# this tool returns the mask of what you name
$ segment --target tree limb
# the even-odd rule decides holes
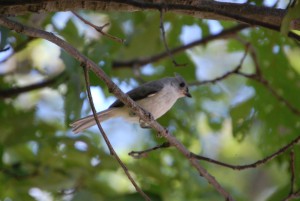
[[[63,72],[58,75],[45,81],[38,83],[37,83],[22,87],[18,87],[7,89],[0,90],[0,98],[6,98],[11,97],[34,90],[43,88],[56,83],[58,80],[66,76],[65,72]]]
[[[209,0],[189,0],[191,1],[173,0],[165,1],[161,4],[161,0],[115,0],[49,0],[31,1],[33,0],[8,0],[0,2],[0,14],[9,15],[18,15],[28,13],[56,12],[61,11],[78,10],[83,9],[87,10],[106,11],[124,11],[131,12],[141,10],[159,10],[163,9],[172,12],[180,14],[184,14],[203,19],[228,20],[242,22],[254,25],[264,26],[263,27],[275,29],[279,32],[283,18],[287,11],[284,9],[280,9],[267,7],[263,7],[245,3],[246,4],[228,3],[220,2]],[[293,28],[300,30],[300,19],[295,19],[293,22]]]
[[[236,33],[237,32],[249,27],[249,25],[245,24],[240,24],[231,28],[224,30],[217,34],[213,35],[209,35],[205,37],[187,44],[171,49],[170,48],[170,53],[173,54],[177,54],[186,50],[194,47],[199,45],[203,45],[213,40],[224,38]],[[149,57],[134,59],[126,61],[113,61],[112,67],[116,69],[131,67],[135,66],[136,67],[141,67],[147,64],[156,62],[168,56],[169,55],[167,51]]]
[[[224,167],[229,168],[235,170],[244,170],[257,167],[265,164],[277,157],[281,155],[291,148],[295,146],[300,140],[300,136],[298,136],[286,145],[282,147],[275,152],[266,157],[249,164],[241,165],[234,165],[227,163],[222,162],[211,158],[206,157],[190,152],[190,156],[198,160],[204,161]],[[171,146],[168,142],[164,142],[164,143],[155,146],[141,151],[131,151],[131,152],[127,154],[131,156],[137,159],[148,156],[147,155],[147,154],[153,151],[157,150],[171,147]],[[291,179],[292,189],[290,194],[294,194],[294,181],[295,177],[294,162],[294,156],[291,156],[291,174],[292,172]]]

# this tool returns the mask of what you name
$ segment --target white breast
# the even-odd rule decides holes
[[[177,100],[177,99],[181,97],[177,90],[173,87],[170,85],[166,85],[163,89],[155,94],[153,94],[144,99],[137,101],[138,104],[145,109],[151,113],[155,119],[156,119],[160,117],[168,111],[174,104]]]

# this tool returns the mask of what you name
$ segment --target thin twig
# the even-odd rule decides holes
[[[300,190],[297,191],[292,194],[289,194],[285,199],[284,197],[283,201],[287,201],[296,200],[298,198],[300,198]]]
[[[134,158],[138,159],[144,157],[148,156],[147,155],[147,153],[160,149],[167,148],[171,146],[169,142],[165,142],[159,145],[157,145],[151,148],[141,151],[132,151],[129,153],[127,154],[133,157]]]
[[[242,66],[247,55],[249,47],[249,45],[247,45],[243,56],[240,61],[239,65],[238,65],[232,70],[226,73],[225,74],[210,80],[200,81],[191,82],[187,85],[192,86],[196,86],[203,85],[209,83],[214,83],[218,81],[220,81],[228,77],[233,74],[237,74],[239,73]]]
[[[228,77],[234,74],[236,74],[253,80],[256,81],[264,86],[277,100],[281,102],[293,113],[297,115],[300,115],[300,109],[299,109],[294,106],[287,100],[277,92],[276,91],[271,85],[263,76],[261,72],[259,64],[257,60],[256,54],[254,48],[248,43],[243,42],[245,41],[239,40],[241,42],[246,46],[246,50],[250,49],[250,55],[252,58],[254,62],[255,72],[251,74],[247,74],[240,71],[241,65],[244,60],[244,58],[243,57],[240,63],[237,67],[221,76],[218,77],[214,79],[198,82],[200,81],[190,82],[189,85],[192,86],[196,86],[203,85],[209,83],[215,83],[215,82],[223,80]],[[244,53],[244,57],[246,56]]]
[[[160,27],[162,35],[162,39],[165,47],[166,49],[166,53],[167,51],[168,55],[172,61],[173,64],[177,67],[186,66],[186,64],[178,64],[175,60],[171,52],[170,51],[170,50],[167,43],[166,38],[165,30],[163,22],[163,11],[164,13],[163,9],[160,9]]]
[[[300,115],[300,110],[294,106],[287,100],[276,91],[266,79],[261,76],[260,77],[254,76],[250,77],[250,78],[257,81],[261,84],[265,86],[267,90],[271,92],[271,93],[275,98],[281,102],[286,106],[288,107],[291,112],[297,115]]]
[[[268,80],[265,79],[262,74],[260,68],[259,63],[257,59],[256,53],[253,47],[251,45],[250,47],[250,54],[254,62],[255,72],[254,74],[246,74],[239,71],[236,73],[238,74],[245,77],[249,78],[258,82],[264,86],[277,100],[281,102],[286,106],[288,107],[291,112],[297,115],[300,115],[300,110],[294,106],[287,100],[276,91],[271,85]],[[245,44],[246,43],[241,40],[240,41]]]
[[[214,84],[215,83],[219,81],[223,80],[232,75],[236,73],[238,68],[240,67],[238,65],[237,67],[230,71],[229,71],[222,75],[213,79],[209,80],[199,81],[189,82],[188,85],[191,86],[197,86],[204,85],[210,83]]]
[[[85,63],[82,63],[83,68],[84,70],[84,74],[87,92],[88,97],[90,105],[91,108],[94,116],[94,118],[98,127],[98,128],[108,147],[111,155],[113,155],[119,164],[120,165],[130,181],[133,185],[135,187],[136,191],[140,193],[145,200],[149,201],[151,200],[142,190],[137,184],[129,172],[127,167],[126,166],[119,157],[117,153],[116,153],[107,136],[100,123],[99,119],[98,119],[96,110],[94,104],[90,89],[89,73],[87,68],[85,65]]]
[[[190,152],[190,157],[194,158],[198,160],[202,160],[211,163],[218,165],[235,170],[243,170],[253,168],[255,168],[264,164],[265,164],[278,156],[282,154],[290,148],[292,147],[300,141],[300,136],[299,136],[293,140],[288,144],[281,148],[279,150],[268,156],[253,163],[248,164],[244,165],[234,165],[226,163],[196,154],[192,152]],[[149,153],[156,150],[170,147],[170,144],[169,144],[165,142],[165,143],[156,146],[142,151],[132,151],[128,154],[135,158],[139,158],[144,157]]]
[[[125,40],[112,35],[107,33],[103,31],[104,28],[110,24],[108,23],[107,23],[101,26],[97,26],[93,24],[86,20],[78,14],[76,12],[72,11],[73,14],[77,17],[83,22],[88,25],[92,27],[97,31],[103,35],[119,43],[124,44]]]
[[[253,76],[259,77],[261,76],[261,72],[259,63],[257,57],[256,52],[252,44],[247,41],[243,38],[238,35],[237,34],[235,38],[246,47],[248,47],[250,55],[254,63],[254,68],[255,70]]]
[[[295,183],[295,156],[293,148],[290,152],[290,164],[291,180],[291,187],[290,194],[293,194],[294,193]]]
[[[239,71],[236,73],[238,74],[245,77],[249,78],[258,82],[264,86],[267,90],[271,92],[271,93],[275,98],[281,102],[290,109],[291,112],[297,115],[300,115],[300,110],[294,106],[287,100],[277,92],[276,91],[271,85],[263,76],[260,69],[261,69],[257,58],[256,53],[252,45],[250,45],[249,50],[250,50],[250,54],[254,63],[255,73],[250,75],[248,74],[243,73]],[[239,37],[237,37],[237,41],[238,40],[245,45],[249,45],[248,43],[241,38]]]
[[[116,69],[129,67],[133,67],[133,66],[137,67],[141,67],[147,64],[156,62],[164,58],[169,56],[169,52],[173,55],[194,47],[199,45],[203,45],[213,40],[224,38],[236,33],[237,32],[249,27],[249,25],[244,24],[240,24],[238,25],[233,27],[222,31],[220,33],[213,35],[209,35],[205,37],[187,44],[171,49],[168,53],[167,51],[151,56],[152,57],[141,58],[125,61],[114,61],[112,65],[112,67]]]
[[[241,170],[258,167],[259,166],[264,164],[271,160],[280,155],[290,148],[291,147],[298,143],[300,140],[300,136],[299,136],[293,140],[289,143],[272,154],[262,159],[250,164],[242,165],[233,165],[221,162],[208,158],[191,153],[193,158],[194,157],[200,160],[202,160],[219,165],[230,168],[236,170]]]
[[[162,126],[156,121],[152,118],[149,118],[149,115],[139,106],[126,94],[122,92],[118,86],[106,75],[104,71],[100,68],[92,61],[82,54],[76,49],[65,41],[51,33],[31,27],[22,24],[11,20],[3,16],[0,16],[0,25],[24,34],[29,36],[43,38],[47,40],[52,42],[60,47],[65,51],[72,56],[81,63],[84,63],[86,67],[90,68],[100,79],[104,81],[108,88],[113,94],[136,114],[146,123],[163,136],[171,144],[181,153],[187,158],[193,167],[197,170],[198,174],[202,176],[227,200],[232,201],[234,200],[230,194],[225,190],[213,176],[209,174],[205,168],[200,165],[197,159],[190,157],[190,153],[184,145],[180,142],[172,135]]]

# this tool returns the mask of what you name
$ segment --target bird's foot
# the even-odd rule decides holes
[[[147,120],[151,122],[152,120],[153,122],[154,118],[152,114],[146,110],[142,108],[140,109],[142,109],[145,116],[146,116]],[[151,128],[150,125],[143,120],[141,119],[139,119],[140,127],[143,128]]]
[[[158,138],[162,138],[163,136],[161,132],[158,132],[157,135]],[[170,133],[169,132],[168,128],[164,128],[164,132],[166,133]]]
[[[139,119],[139,123],[141,128],[146,129],[152,128],[148,125],[150,124],[148,124],[141,119]]]
[[[144,114],[147,118],[147,120],[152,121],[154,120],[154,118],[152,114],[148,111],[143,108],[140,109],[142,109]]]
[[[132,111],[130,111],[129,114],[130,117],[135,117],[136,115],[136,113]]]

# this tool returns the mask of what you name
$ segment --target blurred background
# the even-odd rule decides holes
[[[270,155],[298,136],[300,124],[299,115],[295,114],[272,93],[269,86],[288,102],[299,110],[300,74],[300,52],[299,43],[284,37],[280,33],[257,27],[245,28],[225,38],[220,38],[175,54],[174,58],[177,63],[187,65],[179,67],[174,65],[168,55],[161,60],[141,65],[122,65],[122,62],[147,58],[166,51],[163,44],[160,26],[160,13],[156,11],[130,12],[107,12],[77,11],[80,16],[98,26],[109,23],[103,31],[126,41],[123,45],[100,34],[80,20],[70,12],[25,15],[13,18],[17,21],[51,32],[67,41],[82,53],[99,65],[125,93],[129,90],[143,83],[179,73],[189,82],[192,99],[181,98],[170,111],[157,121],[166,127],[191,151],[197,154],[235,165],[241,165],[251,163]],[[91,113],[85,90],[83,71],[78,62],[55,45],[42,39],[28,37],[0,27],[1,36],[0,70],[0,200],[6,201],[17,200],[37,200],[41,201],[62,200],[97,200],[132,201],[143,200],[132,185],[108,150],[96,126],[75,136],[68,125],[73,121]],[[143,150],[163,142],[163,138],[157,138],[154,130],[141,128],[137,125],[128,123],[121,119],[112,119],[101,123],[113,146],[143,190],[154,200],[192,201],[207,200],[224,200],[213,187],[193,169],[186,158],[173,148],[155,151],[140,159],[135,159],[127,155],[131,151]],[[240,171],[230,169],[202,161],[200,162],[236,200],[281,200],[290,192],[290,156],[288,152],[259,167]],[[182,46],[237,26],[235,22],[208,20],[204,20],[172,13],[166,13],[163,20],[166,33],[166,40],[170,49]],[[93,74],[90,74],[92,95],[98,112],[105,109],[116,99],[101,80]],[[256,59],[248,52],[239,71],[250,75],[255,73],[255,62],[257,62],[262,75],[269,82],[268,86],[241,75],[231,75],[219,81],[198,85],[200,81],[212,80],[226,74],[239,66],[245,53],[245,43],[249,43],[255,54]],[[252,1],[225,1],[237,3],[250,3],[262,6],[286,8],[289,0]],[[293,148],[295,152],[295,168],[299,171],[300,159],[299,144]],[[298,171],[295,186],[299,187],[300,179]]]

